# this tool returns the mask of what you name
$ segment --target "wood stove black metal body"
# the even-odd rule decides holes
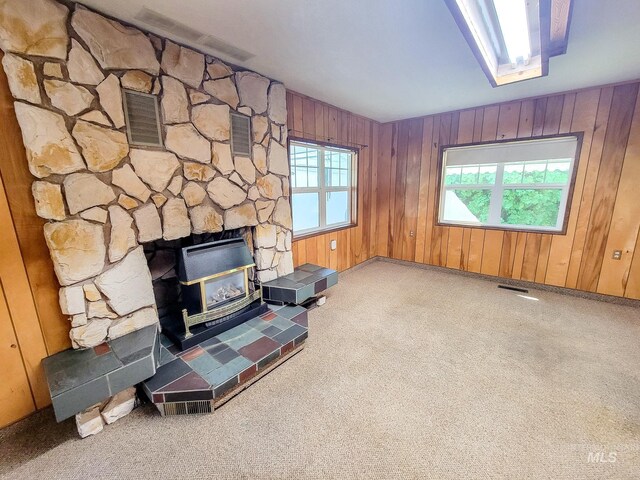
[[[251,253],[243,238],[236,238],[205,243],[182,248],[178,257],[177,272],[182,292],[183,307],[180,319],[174,319],[165,329],[165,333],[183,349],[190,347],[265,312],[268,308],[262,299],[262,290],[259,284],[253,282],[250,277],[250,271],[256,266]]]

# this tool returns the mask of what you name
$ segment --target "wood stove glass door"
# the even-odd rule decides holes
[[[231,302],[245,297],[247,293],[246,270],[242,270],[209,280],[205,282],[205,290],[206,310],[211,310]]]

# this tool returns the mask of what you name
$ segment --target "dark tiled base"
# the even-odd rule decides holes
[[[308,334],[307,310],[301,307],[272,307],[265,313],[204,341],[184,351],[178,351],[168,337],[161,336],[160,359],[161,364],[155,376],[143,382],[143,389],[163,415],[172,414],[206,413],[225,402],[229,398],[300,350]]]
[[[328,288],[338,283],[338,273],[334,270],[307,263],[296,268],[293,273],[278,278],[262,285],[263,291],[263,297],[265,301],[280,304],[295,304],[299,305]]]
[[[267,311],[268,306],[259,300],[257,300],[245,308],[244,310],[234,314],[233,318],[208,328],[205,324],[190,328],[191,335],[189,338],[185,336],[184,324],[182,318],[176,318],[168,319],[166,318],[160,319],[163,326],[163,333],[167,336],[177,345],[180,350],[186,350],[204,341],[213,337],[219,333],[236,326]]]
[[[44,359],[43,364],[50,392],[56,418],[58,422],[70,417],[103,400],[154,375],[161,360],[159,339],[157,326],[152,325],[89,349],[83,350],[67,350]]]

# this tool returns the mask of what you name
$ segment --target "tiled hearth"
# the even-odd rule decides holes
[[[67,350],[49,358],[44,361],[56,417],[59,421],[75,414],[79,432],[82,437],[100,432],[104,423],[111,423],[130,411],[135,401],[135,385],[140,382],[139,387],[163,415],[179,415],[211,412],[304,348],[308,333],[308,309],[287,299],[285,305],[261,304],[266,312],[230,326],[222,332],[205,337],[190,348],[182,347],[152,325],[89,349],[81,350]],[[295,299],[305,301],[337,282],[337,271],[306,264],[294,270],[293,274],[262,284],[262,288],[270,288],[278,296],[290,290],[296,292]],[[206,248],[232,245],[226,241],[207,243]],[[104,400],[117,393],[107,405]]]
[[[257,379],[302,349],[308,334],[307,310],[299,306],[270,307],[269,311],[182,352],[166,337],[161,336],[160,366],[154,376],[142,384],[145,392],[163,415],[202,413],[210,412]]]

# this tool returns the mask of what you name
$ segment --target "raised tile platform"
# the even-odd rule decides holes
[[[338,283],[338,272],[334,270],[307,263],[296,268],[293,273],[278,278],[269,282],[262,284],[264,300],[272,303],[281,304],[294,304],[299,305],[332,286]]]
[[[206,413],[213,411],[243,389],[302,349],[308,334],[307,309],[297,306],[270,306],[267,312],[184,351],[180,351],[168,338],[161,335],[160,364],[155,376],[145,381],[142,385],[146,394],[163,415]]]
[[[89,349],[83,350],[67,350],[44,359],[43,363],[57,422],[62,421],[154,375],[160,362],[160,346],[158,328],[152,325]]]

